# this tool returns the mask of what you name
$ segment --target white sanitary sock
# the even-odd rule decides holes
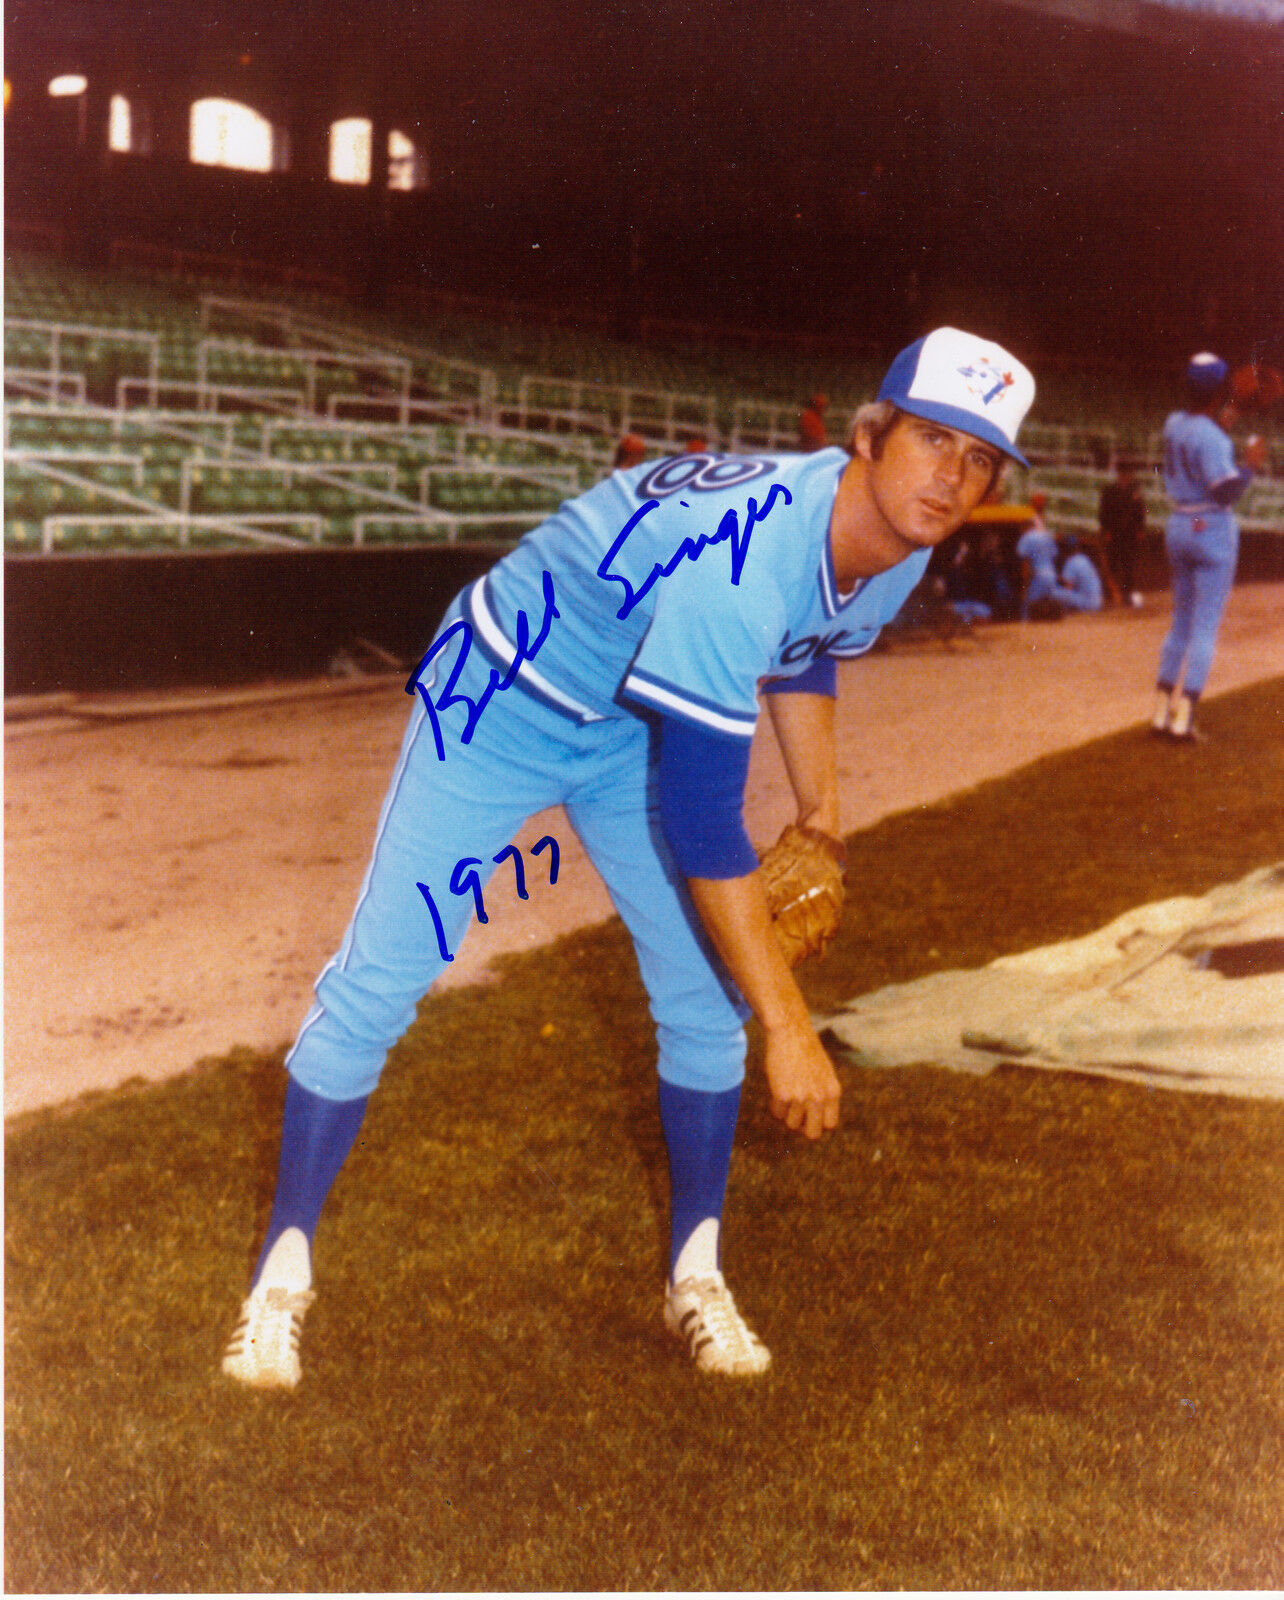
[[[309,1246],[306,1235],[297,1226],[286,1229],[275,1242],[265,1262],[256,1286],[262,1288],[282,1288],[292,1292],[310,1290],[312,1281]]]
[[[712,1217],[704,1220],[698,1225],[682,1247],[674,1267],[672,1282],[676,1284],[688,1278],[708,1278],[716,1275],[718,1271],[718,1250],[720,1226],[718,1219]]]

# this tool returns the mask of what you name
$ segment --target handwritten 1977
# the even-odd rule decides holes
[[[489,920],[484,904],[481,879],[475,869],[483,864],[481,858],[466,856],[456,863],[449,882],[450,893],[460,897],[472,893],[478,922],[486,924]],[[448,947],[440,913],[427,884],[419,881],[416,885],[425,901],[433,921],[441,958],[448,963],[455,958]],[[517,894],[520,899],[529,899],[521,853],[515,845],[509,844],[491,859],[498,867],[506,858],[513,861]],[[546,850],[550,852],[550,887],[557,882],[560,860],[560,848],[552,835],[545,835],[532,846],[531,854],[536,857]]]

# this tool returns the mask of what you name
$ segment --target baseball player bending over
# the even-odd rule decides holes
[[[293,1387],[300,1379],[299,1336],[312,1293],[311,1244],[323,1203],[353,1143],[388,1054],[468,926],[473,899],[442,892],[462,857],[489,863],[532,813],[561,802],[631,933],[657,1032],[660,1112],[671,1174],[671,1257],[663,1319],[704,1372],[761,1374],[771,1356],[740,1316],[721,1272],[719,1234],[745,1060],[744,1022],[751,1011],[763,1026],[771,1113],[811,1140],[838,1126],[840,1085],[786,959],[741,810],[762,688],[794,792],[802,840],[839,834],[840,816],[834,736],[835,661],[866,653],[922,576],[933,548],[960,526],[995,483],[1034,395],[1032,375],[997,344],[945,327],[908,346],[889,368],[876,402],[860,410],[849,447],[762,458],[689,453],[619,471],[562,508],[452,603],[410,686],[415,700],[352,919],[289,1055],[278,1184],[263,1249],[222,1369],[247,1385]],[[442,927],[430,913],[420,884],[432,888]]]

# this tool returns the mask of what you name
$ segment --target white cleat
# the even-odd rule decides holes
[[[299,1349],[304,1315],[313,1301],[310,1250],[306,1235],[295,1226],[284,1230],[267,1256],[255,1287],[245,1300],[222,1363],[223,1373],[251,1387],[293,1389],[301,1379]]]
[[[222,1372],[242,1383],[257,1388],[295,1388],[301,1377],[299,1349],[304,1314],[315,1298],[313,1291],[259,1286],[246,1298],[222,1362]]]
[[[765,1372],[771,1364],[771,1354],[743,1320],[720,1272],[707,1277],[689,1277],[670,1287],[667,1293],[664,1316],[667,1328],[684,1341],[699,1371],[734,1376],[754,1376]]]

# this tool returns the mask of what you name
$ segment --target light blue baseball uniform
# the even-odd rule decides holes
[[[1082,612],[1102,610],[1104,600],[1103,586],[1097,568],[1089,556],[1083,550],[1075,550],[1067,559],[1062,569],[1060,582],[1056,591],[1056,599],[1069,609]]]
[[[747,743],[753,735],[762,680],[802,675],[821,656],[849,657],[868,651],[923,574],[931,552],[924,550],[842,596],[835,583],[828,531],[844,450],[762,458],[683,456],[622,471],[565,505],[452,603],[418,674],[416,701],[380,817],[372,856],[343,945],[316,982],[316,1001],[286,1062],[293,1078],[317,1096],[340,1102],[369,1094],[420,998],[447,964],[420,885],[427,885],[440,912],[445,946],[453,953],[473,916],[473,895],[450,892],[456,862],[470,857],[481,880],[527,816],[560,802],[630,930],[655,1021],[662,1081],[710,1093],[730,1089],[743,1079],[745,1005],[707,940],[657,819],[657,713]],[[489,915],[502,915],[512,871],[485,899]],[[530,893],[556,893],[528,862]]]
[[[1172,624],[1161,651],[1158,683],[1168,689],[1176,685],[1185,664],[1184,691],[1192,696],[1201,693],[1212,664],[1220,621],[1233,584],[1238,554],[1238,522],[1228,503],[1213,497],[1237,486],[1244,475],[1237,471],[1231,438],[1208,414],[1177,411],[1167,417],[1163,432],[1165,489],[1173,508],[1166,526],[1165,543],[1172,576],[1174,608]]]
[[[835,580],[827,532],[839,475],[850,459],[844,450],[763,458],[684,456],[614,474],[531,532],[470,595],[467,613],[497,658],[510,657],[517,612],[541,615],[543,574],[550,573],[560,615],[534,663],[519,673],[519,683],[582,723],[630,714],[640,705],[735,736],[751,738],[758,714],[757,687],[761,678],[797,676],[823,653],[841,659],[865,653],[922,576],[930,554],[924,551],[840,597]]]
[[[1041,523],[1037,523],[1022,534],[1016,545],[1016,555],[1030,564],[1031,570],[1030,580],[1022,600],[1021,615],[1025,619],[1031,605],[1039,600],[1053,597],[1058,587],[1056,561],[1058,552],[1055,536]]]

